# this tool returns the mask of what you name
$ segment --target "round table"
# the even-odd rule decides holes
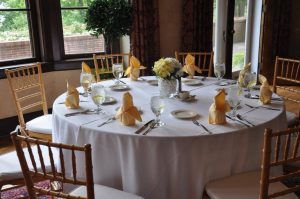
[[[227,125],[212,125],[208,123],[208,109],[213,102],[213,98],[217,93],[216,88],[225,88],[229,86],[217,86],[215,78],[208,78],[202,81],[202,85],[190,86],[183,84],[183,90],[190,90],[192,95],[196,95],[196,101],[184,102],[177,99],[165,99],[166,108],[161,118],[166,125],[152,130],[147,136],[133,134],[138,129],[155,116],[150,109],[150,97],[158,94],[158,87],[149,84],[145,79],[156,79],[150,76],[138,81],[132,81],[126,78],[122,79],[131,89],[129,91],[133,97],[134,104],[141,109],[143,122],[139,123],[134,126],[124,126],[117,120],[101,127],[96,127],[101,123],[116,113],[115,109],[121,106],[122,92],[113,91],[108,87],[113,84],[112,80],[98,83],[106,87],[107,95],[118,99],[115,104],[102,106],[106,114],[83,114],[65,118],[64,114],[79,111],[67,108],[61,103],[65,98],[65,93],[58,97],[53,104],[53,122],[54,128],[53,141],[82,146],[89,142],[92,146],[92,152],[94,179],[95,183],[112,187],[140,195],[148,199],[164,199],[201,198],[206,183],[212,180],[232,175],[237,173],[259,169],[263,139],[264,128],[271,128],[275,130],[281,130],[286,128],[286,119],[283,101],[273,101],[267,106],[280,109],[279,111],[260,108],[250,108],[244,105],[262,106],[257,99],[248,99],[243,97],[241,107],[238,112],[256,126],[249,128],[235,121],[227,120]],[[200,127],[193,124],[191,120],[183,120],[174,118],[170,113],[177,109],[193,110],[199,114],[198,121],[207,127],[213,134],[208,134]],[[89,101],[80,103],[81,109],[95,109],[96,107],[91,100],[80,96],[81,100]],[[78,167],[78,176],[84,176],[84,163],[79,156]],[[66,170],[71,173],[71,160],[66,163]],[[65,158],[71,159],[71,154],[65,154]]]

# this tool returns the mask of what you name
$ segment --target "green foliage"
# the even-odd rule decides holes
[[[132,25],[133,17],[133,10],[132,6],[128,1],[124,0],[94,0],[89,7],[87,12],[86,19],[86,25],[87,23],[86,30],[91,31],[91,35],[98,37],[101,33],[104,37],[107,44],[110,44],[113,40],[121,37],[122,36],[130,34]]]
[[[233,71],[238,70],[240,70],[244,65],[245,52],[243,51],[239,51],[241,52],[236,52],[233,56],[232,67],[233,65]]]

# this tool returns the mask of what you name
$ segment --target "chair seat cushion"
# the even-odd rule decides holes
[[[112,188],[100,185],[94,184],[94,188],[95,196],[96,199],[134,199],[143,199],[142,197],[129,193]],[[70,195],[85,197],[87,197],[86,191],[87,193],[87,191],[85,186],[81,186],[70,192]]]
[[[288,111],[286,111],[287,122],[289,127],[293,126],[297,124],[299,118],[298,117],[295,113]]]
[[[0,182],[2,181],[13,180],[23,178],[23,176],[18,157],[15,151],[14,152],[10,152],[2,155],[0,157]],[[41,146],[42,154],[43,152],[44,162],[46,168],[49,172],[50,168],[50,162],[49,155],[47,147]],[[36,146],[35,146],[31,148],[34,155],[36,163],[38,169],[41,170],[40,163]],[[24,150],[25,156],[28,162],[29,168],[33,168],[29,156],[28,150]],[[55,162],[57,155],[57,151],[52,149],[54,160]]]
[[[211,199],[258,199],[260,191],[260,174],[259,170],[254,172],[249,172],[236,175],[225,178],[211,182],[206,185],[206,191]],[[269,188],[269,194],[286,188],[284,184],[280,183],[272,183]],[[295,194],[289,194],[281,197],[276,197],[279,199],[299,199]]]
[[[33,132],[45,134],[52,134],[52,114],[48,114],[36,118],[26,123],[26,129]]]

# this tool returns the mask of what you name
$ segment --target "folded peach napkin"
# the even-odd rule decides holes
[[[241,70],[239,74],[238,81],[237,81],[240,86],[245,88],[246,87],[248,86],[246,84],[245,86],[244,78],[246,73],[250,73],[251,71],[251,62],[249,62],[249,63],[245,65],[243,69]]]
[[[76,88],[71,85],[67,82],[67,94],[65,102],[66,107],[75,109],[79,108],[79,93]]]
[[[259,75],[259,80],[262,85],[261,84],[260,91],[260,95],[259,99],[262,104],[269,104],[271,102],[272,92],[270,88],[269,84],[265,76],[261,75]]]
[[[202,73],[201,69],[197,66],[195,64],[195,57],[190,54],[187,54],[186,58],[185,56],[185,64],[183,68],[183,71],[189,75],[189,78],[193,78],[195,74],[195,72]]]
[[[230,111],[230,106],[225,99],[226,94],[224,89],[221,89],[218,93],[214,98],[214,103],[210,106],[209,111],[209,123],[212,124],[226,124],[226,117],[225,113]]]
[[[137,120],[141,122],[142,120],[142,119],[138,110],[133,104],[133,100],[131,94],[128,92],[127,92],[123,94],[123,104],[118,111],[116,115],[116,117],[122,124],[126,126],[130,126],[135,125],[135,121]]]
[[[89,73],[91,73],[91,69],[88,64],[87,64],[84,62],[82,62],[82,72]]]
[[[130,62],[129,66],[126,71],[125,74],[125,75],[130,76],[130,79],[136,81],[138,78],[140,74],[140,67],[142,67],[139,60],[134,56],[132,56],[131,55],[129,63]]]

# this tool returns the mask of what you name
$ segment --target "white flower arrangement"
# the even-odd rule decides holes
[[[183,76],[182,66],[180,62],[174,58],[167,57],[169,58],[162,58],[155,62],[153,69],[154,72],[157,77],[164,79],[177,79]]]

